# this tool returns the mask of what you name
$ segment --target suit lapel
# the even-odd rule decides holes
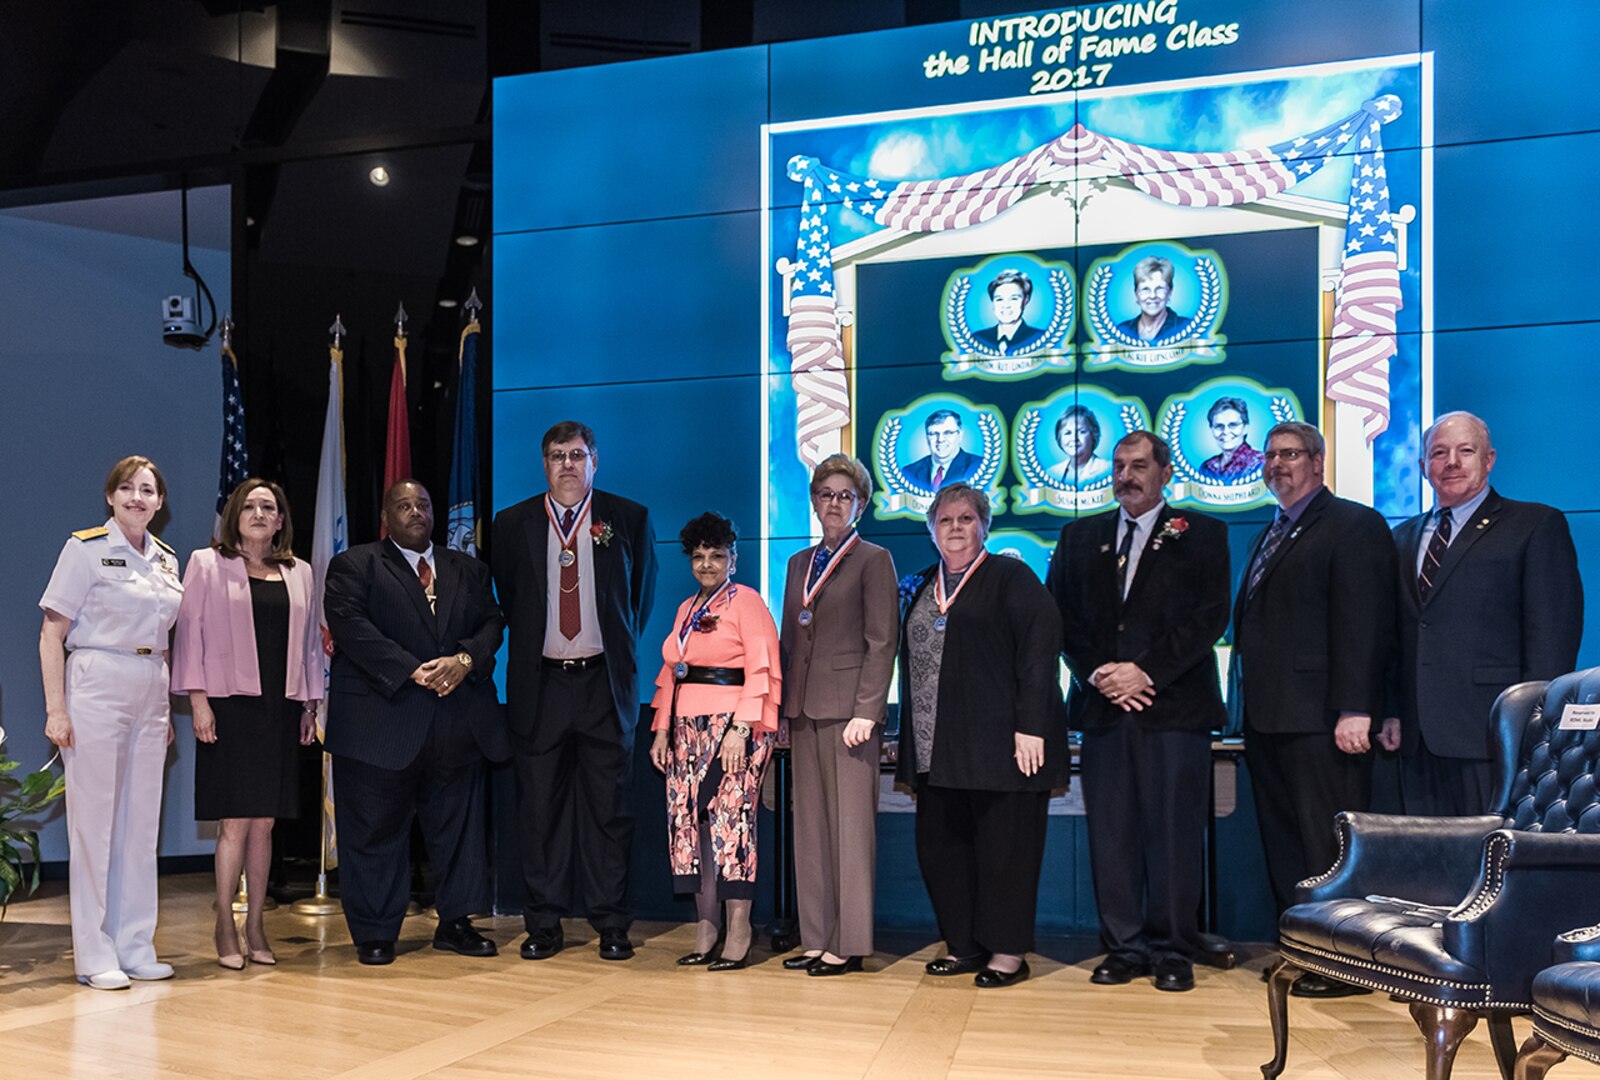
[[[1424,606],[1435,597],[1454,570],[1465,557],[1468,551],[1497,521],[1503,508],[1502,500],[1492,488],[1471,521],[1453,522],[1454,536],[1445,552],[1428,598]]]
[[[595,576],[595,606],[598,613],[604,610],[603,598],[610,594],[615,576],[621,563],[614,548],[618,541],[614,535],[609,545],[604,545],[597,539],[593,540],[591,552]],[[586,529],[598,524],[610,524],[614,533],[613,506],[603,492],[594,490]],[[602,631],[604,627],[604,619],[602,615]]]
[[[392,541],[382,544],[387,569],[397,580],[401,588],[411,600],[419,616],[428,627],[434,627],[435,621],[434,613],[430,608],[419,578],[397,546]],[[437,563],[437,549],[435,549],[435,563]]]
[[[453,607],[458,601],[463,590],[462,582],[463,576],[458,562],[444,553],[436,546],[434,550],[436,567],[435,590],[436,598],[434,618],[436,633],[440,633],[449,625]]]
[[[531,566],[541,607],[546,606],[549,586],[547,563],[550,526],[546,509],[545,496],[539,496],[528,517],[526,541],[529,549]]]
[[[1418,558],[1421,534],[1426,515],[1420,515],[1405,522],[1396,533],[1396,547],[1402,561],[1401,569],[1405,584],[1403,592],[1412,609],[1420,608],[1421,603],[1417,579]]]
[[[1324,488],[1308,505],[1290,529],[1289,533],[1280,543],[1269,559],[1263,571],[1259,589],[1282,563],[1295,544],[1320,518],[1332,496],[1331,492]]]

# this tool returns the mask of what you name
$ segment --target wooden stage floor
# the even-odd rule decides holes
[[[1159,993],[1145,980],[1122,987],[1091,986],[1092,943],[1045,941],[1031,981],[1004,990],[978,991],[967,978],[935,979],[921,973],[935,943],[888,938],[863,974],[818,980],[784,970],[772,955],[758,948],[752,969],[727,974],[677,968],[672,961],[693,946],[688,926],[636,924],[637,959],[622,964],[599,961],[586,923],[567,923],[568,949],[552,960],[520,961],[521,920],[504,916],[481,924],[503,951],[498,958],[474,961],[430,948],[434,923],[425,916],[408,920],[397,963],[381,969],[358,966],[342,919],[297,917],[285,907],[266,916],[280,964],[233,973],[217,967],[211,947],[210,876],[186,875],[163,878],[160,956],[177,967],[177,978],[120,992],[94,992],[73,982],[65,891],[59,884],[13,906],[0,929],[0,1060],[5,1077],[161,1077],[322,1080],[479,1080],[527,1077],[980,1077],[1256,1078],[1270,1051],[1260,946],[1234,971],[1199,969],[1197,990],[1181,994]],[[1295,1080],[1366,1080],[1422,1076],[1422,1042],[1403,1005],[1372,995],[1324,1003],[1292,1002],[1289,1076]],[[1458,1080],[1490,1080],[1498,1075],[1481,1025],[1459,1053]],[[1554,1073],[1583,1075],[1587,1066],[1571,1062]]]

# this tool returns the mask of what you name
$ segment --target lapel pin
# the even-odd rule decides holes
[[[1111,545],[1108,543],[1100,545],[1100,553],[1107,553],[1111,551]]]

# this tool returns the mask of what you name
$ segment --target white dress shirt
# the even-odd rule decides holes
[[[1125,600],[1133,584],[1144,548],[1149,541],[1157,519],[1165,505],[1164,500],[1160,500],[1154,507],[1137,518],[1132,520],[1137,524],[1138,531],[1129,552],[1124,581],[1123,597]],[[1124,513],[1120,513],[1116,546],[1115,550],[1119,550],[1128,530],[1130,518]]]
[[[594,549],[590,528],[594,522],[592,504],[589,517],[578,525],[574,544],[577,561],[581,627],[578,635],[570,640],[562,635],[560,627],[561,568],[559,562],[561,542],[554,523],[547,523],[547,567],[548,593],[543,656],[554,659],[574,659],[590,657],[603,653],[604,644],[599,623],[594,584]],[[550,502],[555,507],[558,518],[571,508],[563,506],[551,495]]]
[[[1452,522],[1451,536],[1447,544],[1447,548],[1458,537],[1465,526],[1473,521],[1479,508],[1486,498],[1490,488],[1486,483],[1484,488],[1475,496],[1463,503],[1451,508]],[[1437,529],[1442,506],[1429,514],[1424,524],[1416,554],[1415,574],[1420,575],[1427,550]]]

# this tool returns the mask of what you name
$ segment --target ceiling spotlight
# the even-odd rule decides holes
[[[458,246],[467,247],[471,247],[479,244],[479,238],[473,235],[467,234],[462,234],[455,237],[455,242]]]
[[[387,186],[391,180],[391,176],[387,169],[383,166],[379,165],[372,168],[369,172],[369,179],[372,184],[380,187]]]
[[[446,297],[438,300],[437,305],[441,308],[448,309],[452,309],[458,306],[458,302],[453,299]]]

